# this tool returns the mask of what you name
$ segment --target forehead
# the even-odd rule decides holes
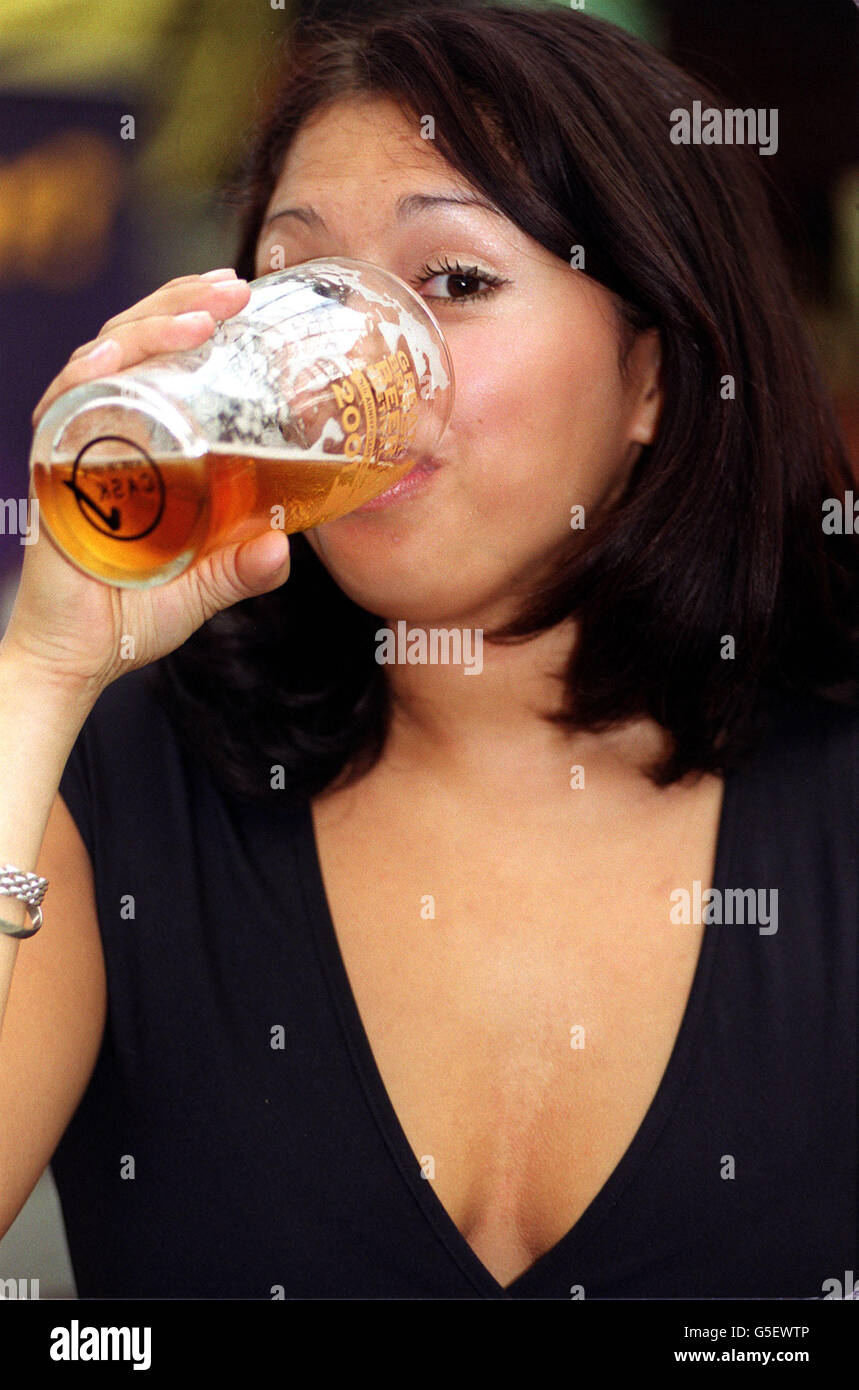
[[[356,97],[342,100],[312,113],[299,128],[282,165],[269,202],[287,196],[312,200],[321,193],[370,199],[419,173],[424,185],[436,183],[469,188],[468,182],[440,155],[431,138],[422,138],[422,121],[389,98]]]

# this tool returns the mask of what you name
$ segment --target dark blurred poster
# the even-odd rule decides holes
[[[32,408],[72,350],[96,335],[105,320],[141,296],[142,260],[129,206],[136,133],[134,112],[117,100],[0,91],[0,585],[7,585],[23,561],[22,539],[14,528],[19,499],[27,499]]]

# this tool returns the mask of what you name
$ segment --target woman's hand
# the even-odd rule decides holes
[[[27,546],[17,595],[1,648],[24,654],[51,678],[89,687],[94,695],[125,671],[150,663],[181,645],[196,628],[218,611],[241,600],[277,587],[288,575],[289,544],[283,531],[271,530],[253,540],[216,549],[171,582],[145,590],[119,589],[86,576],[67,560],[43,531],[37,543]],[[74,385],[136,365],[152,355],[198,346],[211,336],[218,322],[244,309],[249,297],[249,286],[229,269],[175,279],[106,323],[96,339],[78,349],[41,398],[33,414],[34,427],[53,400]]]

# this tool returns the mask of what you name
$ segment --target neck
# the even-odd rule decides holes
[[[387,670],[393,713],[385,758],[389,765],[424,771],[448,778],[476,777],[486,785],[509,776],[568,783],[570,761],[593,764],[597,759],[639,770],[663,748],[665,734],[649,720],[641,720],[602,735],[570,730],[548,721],[545,716],[560,710],[563,703],[565,673],[577,638],[577,626],[571,621],[524,640],[508,643],[462,641],[460,663],[444,662],[443,653],[456,651],[440,634],[457,629],[433,629],[428,625],[390,622]]]

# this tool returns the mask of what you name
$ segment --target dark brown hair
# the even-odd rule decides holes
[[[580,626],[560,722],[597,730],[633,717],[650,716],[672,734],[672,751],[652,775],[665,784],[693,769],[720,771],[736,763],[758,735],[769,695],[781,689],[855,703],[859,686],[859,545],[853,535],[823,535],[822,503],[852,486],[849,465],[787,277],[756,154],[743,146],[670,143],[671,111],[721,101],[647,45],[612,25],[553,4],[547,8],[424,9],[359,24],[316,27],[290,44],[268,114],[257,131],[239,193],[244,222],[236,269],[251,278],[262,216],[292,139],[309,114],[352,94],[394,98],[413,119],[432,113],[440,154],[528,235],[566,261],[573,246],[584,247],[586,272],[617,296],[631,328],[657,326],[661,337],[665,402],[657,440],[642,453],[621,501],[570,544],[500,638],[518,641],[574,615]],[[343,595],[302,536],[294,536],[292,576],[282,588],[219,613],[178,650],[149,670],[187,742],[225,784],[245,797],[284,796],[270,790],[270,766],[283,765],[288,789],[300,798],[364,773],[383,750],[389,710],[384,670],[376,663],[374,635],[380,620]],[[722,399],[725,377],[733,378],[735,397]],[[734,641],[733,659],[724,659],[723,638]]]

